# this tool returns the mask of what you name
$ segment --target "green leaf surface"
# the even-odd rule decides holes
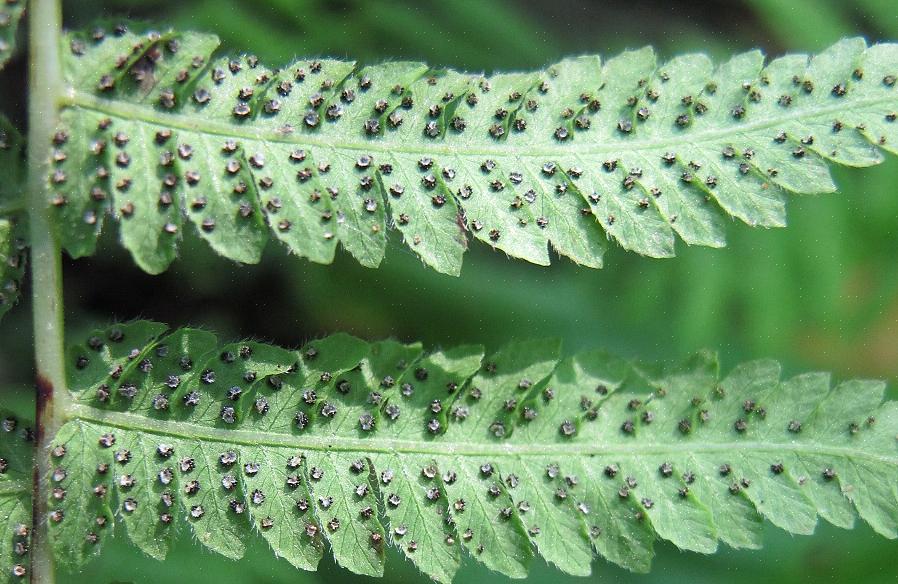
[[[330,264],[338,243],[366,267],[378,266],[385,254],[388,231],[396,231],[425,264],[441,272],[458,275],[468,243],[474,238],[508,255],[541,265],[550,263],[550,249],[584,266],[601,267],[608,240],[637,253],[653,257],[673,257],[678,238],[690,245],[724,246],[727,217],[758,227],[784,227],[786,194],[835,192],[829,169],[831,165],[870,166],[896,147],[898,45],[845,39],[814,56],[788,55],[768,61],[756,50],[717,64],[697,53],[661,62],[649,47],[605,59],[593,55],[567,59],[540,71],[482,76],[407,62],[366,65],[334,60],[299,60],[278,70],[268,69],[252,56],[216,57],[216,37],[194,33],[140,33],[121,28],[68,35],[63,46],[68,91],[57,142],[64,156],[51,179],[62,245],[75,257],[91,253],[106,215],[118,219],[122,242],[143,269],[156,274],[171,264],[188,223],[217,253],[243,263],[257,263],[271,233],[299,257]]]
[[[26,242],[24,202],[23,141],[21,134],[17,130],[4,116],[0,115],[0,174],[3,178],[0,182],[0,319],[17,303],[20,297],[26,259]]]
[[[0,410],[0,528],[4,536],[0,540],[0,582],[21,582],[23,577],[28,576],[30,568],[29,552],[31,532],[32,496],[33,435],[29,423],[18,419],[5,410]]]
[[[0,170],[5,178],[0,184],[0,215],[8,214],[14,210],[19,210],[23,207],[25,174],[23,170],[24,166],[24,149],[23,138],[21,134],[4,115],[0,114]]]
[[[19,22],[24,13],[26,0],[6,0],[0,7],[0,72],[4,69],[7,63],[12,57],[16,48],[16,39]]]
[[[570,575],[590,575],[594,554],[636,572],[649,571],[655,540],[667,540],[683,550],[712,554],[722,542],[736,548],[760,548],[763,518],[792,534],[812,534],[819,519],[850,529],[858,515],[883,537],[898,538],[898,409],[893,401],[883,402],[884,383],[858,380],[833,384],[827,374],[813,373],[782,380],[779,365],[770,361],[748,362],[722,377],[714,354],[700,353],[678,367],[629,362],[596,350],[562,358],[558,341],[515,341],[488,357],[476,345],[431,351],[390,340],[370,343],[343,334],[314,340],[296,352],[249,341],[221,345],[210,332],[138,321],[95,331],[69,349],[74,393],[65,424],[53,441],[52,480],[63,496],[50,495],[50,535],[58,559],[77,569],[101,549],[117,520],[135,545],[153,558],[165,558],[178,527],[190,529],[202,546],[230,558],[242,558],[249,537],[262,536],[274,552],[302,570],[315,570],[327,546],[339,565],[361,575],[382,576],[386,546],[394,546],[427,575],[441,582],[451,582],[465,553],[492,570],[514,578],[526,576],[536,554]]]
[[[26,258],[25,253],[24,233],[18,222],[20,218],[8,219],[0,216],[0,319],[18,302],[21,292],[21,287],[24,276]]]

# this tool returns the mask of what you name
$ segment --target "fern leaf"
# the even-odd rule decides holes
[[[24,246],[24,240],[20,229],[15,221],[0,216],[0,319],[19,301],[21,285],[24,275],[25,257]]]
[[[24,219],[23,206],[23,175],[21,171],[22,159],[22,137],[6,118],[0,115],[0,173],[4,179],[0,185],[0,320],[19,299],[21,283],[24,276],[25,254],[25,231],[22,224]]]
[[[6,411],[0,411],[0,527],[3,533],[0,546],[0,581],[7,582],[20,581],[29,573],[29,549],[32,508],[32,447],[33,435],[29,426]]]
[[[2,71],[7,63],[12,58],[16,45],[16,37],[19,22],[24,13],[25,5],[25,0],[9,0],[0,7],[0,71]]]
[[[4,180],[0,185],[0,215],[7,215],[21,209],[24,205],[23,199],[24,185],[24,174],[22,170],[24,159],[23,138],[21,134],[6,117],[0,114],[0,170],[3,174]]]
[[[322,263],[331,263],[338,243],[365,266],[378,266],[385,252],[388,227],[397,231],[422,261],[440,272],[458,274],[469,238],[538,265],[550,263],[549,249],[587,267],[600,267],[608,239],[633,252],[653,257],[673,256],[676,236],[691,245],[723,246],[726,217],[736,218],[755,227],[785,226],[785,194],[834,192],[829,165],[868,166],[882,161],[881,151],[896,151],[898,44],[867,45],[862,38],[846,39],[815,56],[790,55],[768,61],[756,50],[716,65],[703,55],[686,55],[661,63],[650,48],[627,52],[605,61],[594,55],[567,59],[540,71],[482,76],[400,61],[371,66],[327,59],[299,61],[274,71],[250,55],[231,59],[215,56],[217,39],[210,35],[171,32],[139,34],[120,27],[114,32],[70,33],[64,48],[69,91],[56,144],[65,155],[52,178],[60,235],[66,249],[75,256],[91,253],[107,213],[119,220],[122,242],[143,269],[156,273],[170,265],[187,222],[219,253],[240,262],[257,262],[271,233],[297,255]]]
[[[263,536],[275,553],[300,569],[315,570],[327,545],[340,565],[361,575],[382,575],[385,548],[393,545],[435,581],[451,582],[464,553],[505,576],[524,577],[536,553],[569,574],[588,575],[594,553],[633,571],[649,571],[654,540],[664,539],[685,550],[711,554],[721,542],[736,548],[759,548],[763,518],[796,535],[812,533],[819,518],[848,529],[858,515],[884,537],[898,537],[898,458],[896,401],[883,402],[883,382],[849,381],[833,386],[827,374],[805,374],[783,381],[775,361],[751,362],[721,378],[715,356],[702,353],[676,369],[631,363],[595,350],[562,359],[557,341],[514,342],[487,359],[478,345],[433,351],[392,341],[369,343],[343,334],[315,340],[296,352],[250,341],[220,345],[212,333],[194,329],[168,330],[158,323],[135,322],[96,331],[69,351],[74,399],[55,441],[54,477],[65,496],[51,498],[51,537],[58,560],[79,567],[101,549],[116,520],[123,524],[130,540],[149,556],[165,558],[179,523],[187,525],[202,545],[229,558],[240,558],[252,533]]]

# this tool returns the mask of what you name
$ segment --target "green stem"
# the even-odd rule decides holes
[[[49,476],[48,443],[58,428],[61,418],[58,414],[64,407],[69,397],[65,382],[63,312],[60,246],[51,227],[47,178],[50,168],[49,146],[51,138],[56,129],[62,85],[59,48],[61,33],[61,9],[59,0],[32,0],[29,5],[30,60],[29,87],[28,175],[36,381],[36,401],[37,443],[33,501],[33,520],[31,581],[46,584],[54,582],[54,570],[48,539],[46,485]]]

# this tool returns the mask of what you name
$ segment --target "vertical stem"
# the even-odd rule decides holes
[[[28,177],[33,309],[36,368],[36,401],[37,445],[34,477],[31,581],[43,584],[54,582],[54,572],[47,534],[47,482],[49,473],[48,438],[54,436],[61,418],[58,414],[69,396],[65,381],[63,312],[60,247],[51,227],[47,179],[50,168],[49,144],[57,125],[59,99],[62,87],[59,45],[61,36],[61,9],[59,0],[31,0],[29,7],[30,64],[29,79]]]

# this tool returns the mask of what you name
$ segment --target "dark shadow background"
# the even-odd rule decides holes
[[[65,261],[65,300],[70,334],[109,320],[147,317],[176,325],[203,324],[228,337],[256,337],[290,346],[340,329],[370,339],[390,336],[434,346],[477,341],[495,349],[511,337],[559,336],[569,351],[601,345],[623,355],[676,360],[706,346],[720,350],[725,370],[744,358],[779,357],[789,373],[821,368],[838,376],[878,377],[898,382],[898,161],[891,159],[875,169],[836,172],[840,194],[791,199],[787,230],[752,230],[734,222],[728,231],[729,247],[720,251],[679,246],[677,260],[651,260],[612,250],[602,271],[581,270],[561,258],[549,269],[512,261],[478,243],[472,246],[459,279],[428,271],[399,241],[392,242],[383,267],[368,271],[341,253],[333,266],[319,266],[288,256],[281,245],[271,244],[261,265],[242,267],[216,257],[192,235],[186,236],[181,259],[166,274],[154,277],[139,272],[108,231],[95,258]],[[219,33],[228,51],[250,50],[275,67],[299,56],[326,55],[375,62],[396,57],[473,70],[538,68],[572,53],[612,53],[652,43],[664,58],[688,51],[705,51],[719,58],[756,46],[775,56],[787,51],[816,51],[845,35],[862,34],[871,41],[898,39],[898,6],[894,0],[718,0],[696,1],[474,0],[73,0],[65,2],[66,26],[86,26],[99,17],[129,17]],[[898,582],[898,545],[876,536],[865,526],[846,533],[821,524],[814,538],[794,538],[770,528],[764,551],[736,552],[728,549],[709,557],[682,553],[662,543],[652,576],[635,576],[597,559],[593,577],[616,582]],[[61,582],[180,581],[186,577],[203,582],[364,582],[325,560],[318,574],[296,572],[257,542],[239,564],[201,550],[185,531],[178,550],[163,564],[144,558],[120,536],[84,574],[62,577]],[[0,325],[0,400],[25,411],[30,407],[31,345],[30,316],[27,301]],[[4,75],[3,109],[23,114],[24,96],[6,88],[24,87],[25,62],[19,57]],[[395,554],[388,560],[386,581],[424,582],[408,563]],[[505,579],[468,562],[456,581],[477,583]],[[539,564],[530,576],[532,581],[578,582]]]

